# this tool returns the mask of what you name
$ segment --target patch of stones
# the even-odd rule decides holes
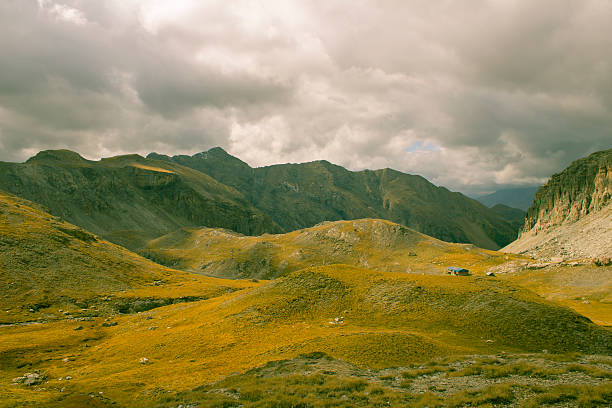
[[[26,373],[22,376],[14,378],[13,381],[14,384],[21,384],[27,386],[32,386],[41,384],[46,381],[47,376],[43,373],[39,371],[33,371],[35,372]]]

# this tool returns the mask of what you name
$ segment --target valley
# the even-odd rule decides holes
[[[180,163],[178,159],[126,157],[93,163],[63,151],[60,165],[56,153],[41,153],[30,167],[9,167],[0,178],[14,182],[14,189],[43,198],[40,203],[8,193],[0,193],[0,281],[6,289],[0,296],[0,407],[158,407],[491,406],[534,406],[564,404],[571,406],[605,406],[612,402],[612,330],[612,271],[605,242],[596,248],[586,239],[575,240],[570,254],[557,249],[533,250],[526,225],[519,240],[503,250],[484,249],[472,243],[447,242],[388,219],[368,217],[344,220],[333,219],[285,232],[287,225],[246,194]],[[586,213],[547,227],[547,233],[572,237],[565,230],[582,228],[586,237],[593,234],[583,225],[593,219],[606,235],[607,190],[598,187],[589,197],[594,206]],[[85,210],[87,201],[66,201],[82,187],[56,192],[45,184],[60,169],[64,181],[94,172],[86,190],[113,195],[110,207]],[[211,209],[236,212],[252,222],[234,224],[228,213],[218,219],[174,204],[195,193],[213,202]],[[541,188],[528,225],[541,225],[551,211],[535,210],[547,195]],[[125,248],[105,239],[132,224]],[[106,226],[103,221],[132,200],[139,204]],[[127,173],[139,175],[120,180],[128,186],[123,197],[114,181]],[[469,276],[448,275],[450,265],[469,269]],[[516,220],[519,210],[499,206],[496,211]],[[68,222],[69,216],[93,227],[91,231]],[[607,178],[596,177],[597,186],[607,186]],[[152,224],[138,223],[139,216],[150,218]],[[166,181],[180,189],[164,190]],[[574,197],[585,197],[576,186]]]

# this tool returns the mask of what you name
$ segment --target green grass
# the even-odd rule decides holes
[[[557,385],[549,388],[542,393],[526,401],[522,405],[523,408],[535,408],[548,405],[570,402],[584,408],[599,407],[608,407],[612,405],[612,383],[607,383],[597,386],[581,385]]]
[[[612,378],[612,371],[603,369],[585,364],[571,364],[556,368],[549,368],[524,362],[518,362],[505,364],[498,362],[494,365],[484,363],[487,360],[483,360],[454,372],[449,372],[449,377],[460,377],[481,375],[492,379],[513,376],[522,376],[548,379],[555,378],[562,374],[574,372],[580,372],[595,378]]]

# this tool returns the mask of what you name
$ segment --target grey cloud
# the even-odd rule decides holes
[[[43,148],[73,148],[88,157],[129,152],[195,153],[219,144],[253,165],[326,159],[353,169],[388,167],[424,175],[436,183],[467,192],[487,191],[502,186],[539,183],[577,158],[612,145],[612,4],[604,0],[516,2],[481,0],[471,3],[421,0],[398,1],[221,2],[49,0],[42,9],[36,1],[10,0],[0,3],[0,160],[21,160]],[[85,21],[72,22],[49,12],[55,5],[75,9]]]

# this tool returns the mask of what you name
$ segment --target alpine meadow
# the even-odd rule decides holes
[[[112,408],[541,407],[612,407],[612,80],[612,4],[603,0],[533,2],[488,0],[472,3],[437,1],[181,1],[5,0],[0,9],[0,407]]]

